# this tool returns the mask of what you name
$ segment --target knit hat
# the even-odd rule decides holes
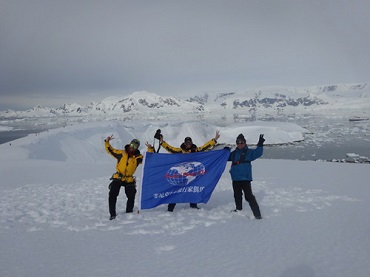
[[[240,141],[244,141],[242,142],[246,143],[246,140],[243,134],[239,134],[237,138],[236,137],[236,142]]]
[[[184,141],[186,145],[186,143],[192,143],[192,139],[190,137],[186,137]]]

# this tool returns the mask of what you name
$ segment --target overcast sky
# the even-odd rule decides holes
[[[144,90],[162,95],[193,95],[206,92],[227,92],[265,86],[307,86],[340,83],[354,83],[370,81],[370,0],[312,0],[308,1],[266,0],[168,0],[128,1],[60,0],[0,0],[0,108],[26,109],[38,105],[53,107],[75,102],[83,104],[102,99],[107,96],[130,94],[135,91]]]

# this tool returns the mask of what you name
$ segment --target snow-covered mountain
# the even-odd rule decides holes
[[[115,116],[122,117],[139,115],[152,116],[175,114],[192,114],[215,113],[241,114],[246,113],[250,115],[263,114],[273,115],[278,114],[317,113],[330,110],[346,110],[350,109],[370,111],[370,89],[366,82],[361,84],[350,84],[319,86],[303,88],[285,87],[270,87],[233,92],[207,93],[183,99],[176,97],[167,97],[144,91],[133,93],[127,96],[115,96],[105,98],[98,102],[93,102],[84,106],[77,104],[65,104],[60,108],[35,107],[26,111],[18,111],[10,110],[0,111],[0,117],[7,118],[72,116],[77,117],[94,116]]]
[[[5,110],[0,112],[0,117],[4,117],[8,118],[13,117],[38,117],[61,116],[86,116],[91,115],[95,116],[118,115],[143,114],[180,113],[185,111],[189,113],[200,112],[204,111],[204,106],[201,104],[191,102],[174,97],[165,97],[149,92],[142,91],[140,92],[135,92],[130,95],[121,97],[117,96],[108,97],[98,102],[92,102],[89,104],[84,106],[76,103],[72,104],[65,104],[61,107],[57,108],[50,108],[38,106],[26,111]]]

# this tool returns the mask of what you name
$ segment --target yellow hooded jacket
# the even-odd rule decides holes
[[[143,156],[137,148],[131,157],[126,150],[130,146],[128,145],[125,146],[125,150],[119,150],[112,147],[108,141],[105,141],[105,150],[112,156],[117,159],[116,168],[116,173],[113,174],[111,179],[116,179],[129,183],[134,183],[135,181],[133,174],[134,174],[137,168],[142,162]]]

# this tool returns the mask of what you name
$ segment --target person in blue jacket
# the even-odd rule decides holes
[[[236,149],[230,153],[228,160],[232,162],[230,172],[232,180],[233,189],[236,208],[233,212],[242,211],[242,197],[244,191],[244,196],[250,207],[256,219],[262,219],[261,213],[256,199],[252,192],[251,182],[252,180],[252,167],[251,162],[262,156],[263,152],[263,144],[265,140],[262,134],[260,135],[258,143],[256,149],[249,149],[247,145],[243,134],[239,134],[236,140]]]

